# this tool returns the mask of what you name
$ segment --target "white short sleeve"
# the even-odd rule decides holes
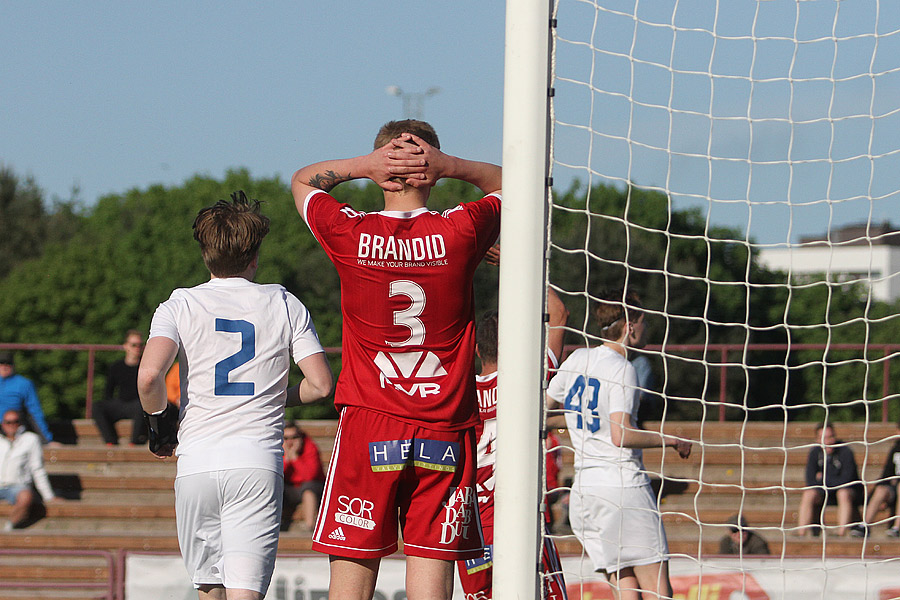
[[[177,326],[177,319],[173,304],[176,300],[176,296],[179,290],[175,290],[168,301],[161,303],[157,308],[152,317],[150,331],[148,338],[159,337],[165,337],[180,345],[180,338]]]
[[[324,352],[318,337],[311,317],[307,309],[294,295],[285,291],[285,302],[287,306],[289,319],[294,333],[291,342],[291,352],[294,363],[298,363],[303,359],[314,354]]]
[[[635,402],[637,383],[636,371],[629,361],[624,361],[621,368],[614,376],[613,380],[609,382],[610,387],[609,402],[609,410],[610,414],[617,412],[624,412],[634,417],[635,409]]]

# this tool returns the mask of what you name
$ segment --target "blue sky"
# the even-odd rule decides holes
[[[461,155],[500,163],[503,59],[504,5],[498,2],[472,3],[463,11],[456,3],[347,1],[230,3],[181,1],[40,2],[1,0],[0,11],[6,26],[0,40],[0,81],[0,160],[22,175],[33,175],[50,197],[67,198],[74,183],[85,201],[157,182],[176,185],[197,172],[219,177],[230,167],[248,167],[254,176],[279,175],[285,181],[299,167],[322,159],[355,155],[368,151],[381,123],[402,117],[402,99],[385,93],[390,84],[414,94],[435,86],[442,90],[425,101],[425,116],[438,129],[444,148]]]
[[[504,2],[361,1],[232,3],[208,2],[35,2],[0,0],[7,29],[0,39],[0,161],[35,179],[50,197],[68,198],[74,184],[88,205],[103,195],[158,183],[177,185],[197,172],[220,178],[229,167],[247,167],[254,176],[288,176],[305,163],[366,152],[380,123],[403,116],[401,99],[384,91],[391,84],[410,94],[437,87],[442,90],[424,100],[424,117],[435,125],[448,152],[490,162],[501,162]],[[557,182],[561,190],[573,179],[635,183],[670,189],[676,207],[696,206],[707,214],[711,224],[732,226],[761,243],[780,243],[864,219],[900,221],[900,161],[893,155],[900,139],[900,76],[890,70],[900,65],[900,3],[881,1],[878,47],[871,35],[877,0],[750,1],[721,0],[718,13],[706,0],[604,0],[600,12],[584,2],[563,0],[559,8],[560,37],[557,90]],[[852,116],[870,110],[881,117],[870,121]],[[794,46],[782,39],[796,32],[803,43]],[[594,82],[594,93],[568,79]],[[578,127],[590,121],[596,132],[590,136]],[[871,66],[877,77],[853,77]],[[788,85],[787,73],[806,81]],[[630,133],[636,143],[626,144],[619,137]],[[764,163],[748,168],[746,157]],[[871,151],[877,160],[857,158]]]

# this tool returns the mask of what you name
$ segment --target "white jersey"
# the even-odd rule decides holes
[[[613,444],[610,431],[610,413],[623,412],[630,415],[632,424],[636,422],[639,402],[635,369],[625,357],[605,346],[577,349],[563,363],[548,387],[548,395],[564,407],[569,434],[574,448],[576,477],[573,486],[587,487],[594,486],[632,487],[650,484],[642,463],[642,450],[619,447]]]
[[[152,319],[150,337],[164,336],[179,344],[179,370],[181,382],[181,406],[177,448],[178,476],[236,468],[259,468],[282,472],[284,412],[291,352],[294,363],[323,350],[307,310],[297,298],[277,284],[260,285],[239,277],[215,279],[192,288],[176,289],[167,301],[159,305]]]

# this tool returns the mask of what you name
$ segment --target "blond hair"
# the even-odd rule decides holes
[[[388,143],[393,139],[405,133],[413,134],[422,139],[427,143],[435,148],[440,149],[440,145],[438,137],[433,127],[428,123],[423,121],[411,119],[405,120],[391,121],[382,126],[376,136],[374,143],[374,149],[380,148]]]

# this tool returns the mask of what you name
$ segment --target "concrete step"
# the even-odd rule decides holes
[[[3,582],[7,589],[0,590],[0,600],[35,600],[42,599],[77,600],[106,600],[111,597],[105,589],[99,589],[101,584],[91,584],[91,589],[61,589],[54,587],[35,587],[35,581],[8,580]],[[29,587],[19,588],[15,586],[23,583]]]
[[[68,550],[102,550],[112,552],[119,550],[144,551],[178,552],[178,543],[174,528],[170,531],[157,531],[149,532],[138,529],[121,532],[89,532],[77,531],[62,533],[54,531],[26,529],[0,533],[0,545],[5,549]],[[311,551],[311,538],[307,535],[287,532],[280,535],[279,552],[288,553]]]
[[[672,450],[645,450],[645,463],[649,472],[666,476],[661,505],[673,553],[694,554],[716,554],[726,519],[741,508],[753,527],[759,527],[775,553],[782,548],[790,555],[813,555],[860,556],[863,540],[827,536],[815,539],[793,538],[790,533],[795,523],[807,452],[815,436],[812,423],[666,423],[665,431],[697,441],[691,458],[683,462]],[[177,552],[174,522],[174,459],[158,460],[147,449],[127,446],[105,447],[91,421],[80,420],[72,423],[72,433],[78,444],[44,449],[46,465],[54,487],[75,501],[47,505],[47,517],[24,530],[0,534],[0,547],[23,548],[133,550]],[[868,465],[862,473],[870,481],[876,480],[897,428],[892,424],[838,424],[839,437],[852,441],[858,460]],[[337,424],[333,421],[304,421],[299,424],[318,444],[325,461],[330,455]],[[296,521],[282,534],[280,552],[309,551],[310,536]],[[900,555],[900,542],[884,536],[885,527],[879,527],[866,542],[865,550],[874,556],[884,548]],[[563,448],[564,475],[571,475],[573,450]],[[131,424],[124,420],[117,425],[120,435],[127,441]],[[826,524],[836,521],[833,506],[825,512]],[[580,547],[568,546],[567,554],[580,554]],[[0,518],[5,518],[10,508],[0,505]],[[657,423],[647,423],[648,430],[660,427]]]
[[[44,564],[23,565],[19,564],[8,564],[6,559],[0,566],[0,581],[7,582],[14,580],[28,581],[61,582],[104,582],[109,579],[110,571],[106,565],[75,565],[70,557],[66,557],[63,561],[58,556],[51,559],[49,557]]]
[[[720,444],[742,444],[748,448],[775,447],[797,447],[815,442],[815,422],[763,422],[759,421],[737,422],[731,421],[725,422],[711,421],[705,422],[655,421],[644,423],[644,429],[659,431],[661,427],[668,433],[697,442]],[[895,423],[872,422],[868,423],[838,423],[834,425],[838,439],[849,442],[853,441],[873,443],[886,440],[892,443],[889,438],[897,436],[898,431]]]
[[[828,535],[816,538],[796,538],[789,536],[777,536],[768,532],[761,532],[767,541],[772,556],[776,558],[782,556],[794,558],[801,557],[819,557],[824,556],[855,558],[877,558],[896,557],[900,552],[900,541],[889,538],[872,537],[866,538],[839,537]],[[686,535],[671,531],[667,526],[667,536],[670,554],[699,558],[719,555],[719,535],[714,534],[701,538],[695,535]],[[561,555],[570,556],[578,556],[582,554],[582,546],[572,534],[563,536],[554,536],[554,541]]]
[[[67,423],[51,423],[51,429],[54,433],[54,439],[66,445],[91,446],[105,446],[99,431],[93,421],[88,419],[76,419]],[[337,429],[337,420],[298,420],[298,425],[309,435],[314,439],[321,450],[330,449],[333,444]],[[127,420],[116,422],[116,431],[119,437],[120,446],[127,447],[131,434],[131,422]]]
[[[174,504],[145,504],[141,503],[119,504],[99,504],[76,501],[63,501],[48,503],[44,508],[46,515],[45,520],[56,519],[101,520],[124,519],[175,519]],[[12,510],[11,506],[3,504],[0,508],[0,517],[7,517]]]
[[[3,548],[0,553],[0,600],[30,598],[60,598],[76,600],[92,598],[107,598],[116,568],[114,555],[94,555],[78,550],[74,551],[22,550],[8,549],[4,539],[0,538]]]

